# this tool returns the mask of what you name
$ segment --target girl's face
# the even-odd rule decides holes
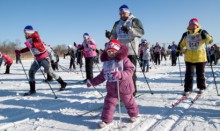
[[[194,30],[198,27],[196,25],[192,24],[190,24],[188,28],[191,30]]]
[[[115,50],[108,50],[107,52],[108,56],[112,58],[116,56],[115,55],[117,51]]]

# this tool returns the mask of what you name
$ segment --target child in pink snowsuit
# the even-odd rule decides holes
[[[139,111],[138,107],[135,102],[133,95],[134,89],[135,91],[134,84],[132,78],[135,68],[133,64],[131,62],[127,57],[128,53],[128,49],[124,44],[120,44],[120,42],[116,40],[110,40],[106,45],[105,51],[101,54],[101,61],[105,63],[103,63],[103,68],[99,75],[94,78],[90,80],[91,84],[94,86],[98,85],[107,80],[106,86],[107,92],[107,94],[105,98],[103,110],[101,118],[102,122],[98,125],[102,128],[103,124],[105,124],[104,126],[111,123],[113,120],[114,111],[116,106],[118,102],[117,88],[117,84],[116,80],[119,80],[119,84],[120,98],[121,100],[124,104],[127,110],[127,112],[131,119],[133,118],[133,119],[138,117]],[[88,82],[87,87],[91,86]]]

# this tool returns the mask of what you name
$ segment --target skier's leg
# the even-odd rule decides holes
[[[105,98],[103,109],[102,113],[101,120],[107,123],[109,123],[113,121],[113,119],[115,108],[118,102],[118,98],[116,97],[114,97],[110,95],[109,96],[108,92]]]
[[[185,78],[184,91],[187,92],[192,92],[193,86],[193,81],[194,69],[194,65],[192,63],[186,62],[186,69]]]
[[[128,94],[130,95],[121,95],[121,97],[120,97],[125,106],[127,110],[127,114],[128,113],[130,117],[137,117],[139,113],[139,110],[134,98],[132,95],[133,94]]]
[[[90,58],[86,58],[86,64],[85,62],[86,66],[85,64],[86,68],[86,78],[88,79],[92,79],[93,77],[93,64],[94,60],[93,62],[93,57],[88,57]]]
[[[67,84],[63,81],[61,77],[54,72],[51,66],[51,65],[47,59],[43,59],[42,61],[41,59],[40,65],[43,66],[45,71],[53,78],[58,81],[58,82],[61,86],[60,90],[62,90],[60,91],[64,90]]]
[[[197,88],[201,89],[202,90],[206,89],[206,85],[205,74],[205,62],[201,62],[203,63],[196,63],[196,68],[197,82]]]

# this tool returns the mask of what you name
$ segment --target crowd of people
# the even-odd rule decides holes
[[[173,42],[167,47],[161,47],[160,43],[150,44],[146,39],[142,39],[139,44],[139,40],[144,34],[144,29],[141,21],[131,13],[127,5],[122,5],[119,10],[120,19],[115,22],[111,31],[106,31],[106,37],[110,40],[105,45],[103,50],[98,50],[95,40],[87,33],[83,33],[83,42],[79,44],[74,42],[74,46],[68,45],[67,51],[63,57],[70,56],[69,70],[75,70],[78,64],[81,71],[84,64],[85,66],[86,78],[83,82],[87,85],[87,87],[95,86],[107,80],[106,88],[107,90],[107,94],[105,98],[103,110],[101,118],[102,122],[98,126],[102,128],[111,123],[112,123],[114,111],[119,97],[124,104],[130,117],[130,121],[134,122],[139,116],[139,111],[134,98],[137,92],[137,86],[136,82],[137,80],[136,71],[137,63],[139,63],[143,73],[145,72],[149,72],[150,68],[150,63],[157,65],[160,65],[162,60],[167,61],[170,56],[171,66],[176,66],[179,55],[183,53],[184,55],[186,68],[184,90],[183,95],[189,95],[193,89],[193,75],[194,68],[196,68],[197,82],[197,86],[200,90],[201,94],[206,88],[204,72],[207,58],[211,65],[215,59],[215,50],[213,46],[206,49],[205,44],[212,44],[212,38],[206,30],[201,29],[198,19],[194,18],[189,21],[187,30],[183,35],[178,45]],[[24,33],[26,40],[25,45],[26,47],[20,50],[15,50],[17,60],[16,63],[21,62],[20,57],[21,54],[29,51],[32,53],[35,60],[32,64],[29,71],[29,78],[30,90],[23,96],[31,95],[36,93],[35,78],[35,73],[42,66],[47,74],[47,82],[52,81],[54,78],[60,85],[60,91],[66,90],[67,84],[59,75],[55,70],[59,70],[59,57],[50,45],[46,45],[41,39],[38,33],[32,26],[29,25],[24,28]],[[9,74],[11,65],[13,64],[13,60],[5,54],[0,52],[0,66],[2,61],[4,61],[6,66],[5,74]],[[103,63],[103,67],[100,71],[99,75],[94,77],[93,72],[94,64],[99,64],[99,59]],[[119,81],[120,88],[116,85]],[[85,61],[85,65],[83,61],[83,57]],[[120,96],[117,95],[119,91]]]

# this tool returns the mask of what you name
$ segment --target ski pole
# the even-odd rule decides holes
[[[28,81],[29,81],[29,79],[25,70],[23,64],[21,60],[20,59],[20,64],[21,64],[24,72]]]
[[[99,71],[100,71],[100,69],[97,63],[95,63]]]
[[[82,70],[82,68],[80,68],[80,71],[82,75],[82,78],[84,78]]]
[[[61,68],[63,70],[68,72],[72,72],[78,74],[77,72],[70,71],[69,69],[65,67],[58,64]]]
[[[88,83],[93,86],[93,87],[102,97],[104,100],[104,96],[98,91],[96,87],[92,85],[89,79],[87,79],[87,83]]]
[[[117,89],[118,99],[119,113],[119,128],[121,131],[121,109],[120,96],[120,92],[119,88],[120,90],[119,83],[119,79],[117,79]],[[116,72],[118,72],[118,68],[116,68]]]
[[[134,51],[136,58],[138,61],[140,68],[141,66],[139,59],[138,59],[136,51],[135,51],[133,46],[130,40],[129,42],[131,45],[133,51]],[[142,70],[142,72],[144,77],[147,83],[149,89],[152,95],[153,95],[153,93],[147,80],[146,76]]]
[[[217,95],[220,96],[219,92],[218,91],[218,87],[217,86],[215,77],[212,65],[212,63],[210,64],[211,68],[211,69],[213,76],[216,89]],[[207,53],[207,44],[205,44],[206,46],[206,55]],[[208,54],[209,59],[210,58],[210,54]]]
[[[178,56],[178,61],[180,74],[181,84],[181,86],[183,86],[181,73],[180,61]]]
[[[48,81],[46,81],[48,84],[56,100],[58,98],[55,93],[50,84]],[[30,51],[33,56],[34,56],[35,60],[34,60],[39,67],[40,67],[40,66],[37,60],[36,59],[36,58],[33,53],[31,49],[29,48]],[[46,78],[46,77],[41,69],[42,68],[39,68],[41,72],[44,77],[45,80]]]

